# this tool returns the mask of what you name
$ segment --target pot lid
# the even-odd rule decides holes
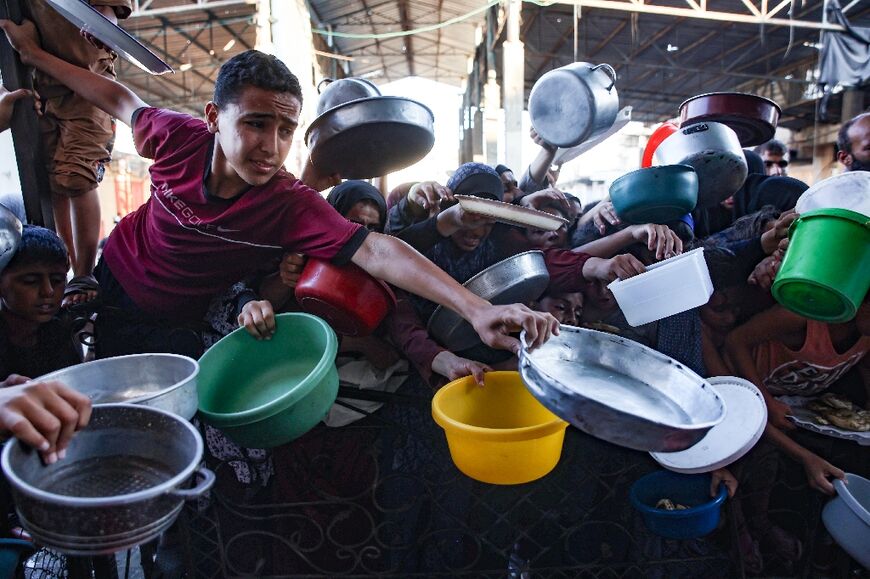
[[[109,20],[83,0],[46,0],[47,3],[74,26],[91,34],[115,52],[133,64],[151,74],[160,75],[174,71],[171,67],[127,32]]]
[[[870,171],[850,171],[823,180],[811,186],[798,199],[794,209],[800,214],[819,209],[847,209],[870,217],[870,197],[867,193],[870,189]]]
[[[711,378],[708,380],[724,401],[726,408],[740,411],[728,412],[722,422],[712,428],[701,441],[686,450],[673,453],[651,452],[651,456],[664,467],[675,472],[690,474],[705,473],[727,466],[745,455],[758,441],[762,435],[767,422],[767,409],[760,391],[750,382],[739,377],[724,376]]]

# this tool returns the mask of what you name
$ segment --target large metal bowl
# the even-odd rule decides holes
[[[23,227],[20,221],[12,211],[0,204],[0,270],[1,272],[12,259],[17,249],[21,239]]]
[[[165,410],[188,420],[194,416],[198,408],[197,379],[199,372],[199,363],[189,357],[173,354],[136,354],[98,360],[73,366],[39,377],[37,381],[59,380],[68,386],[88,396],[94,404],[117,403],[131,403]]]
[[[463,284],[466,289],[495,305],[502,305],[527,302],[537,299],[546,289],[549,283],[549,276],[542,251],[535,250],[518,254],[495,264],[477,274]],[[428,322],[428,332],[443,346],[453,351],[461,351],[482,344],[479,336],[470,324],[450,309],[439,305]]]
[[[324,174],[338,173],[345,179],[363,179],[385,175],[409,166],[426,156],[434,145],[434,115],[428,107],[416,101],[402,97],[377,96],[350,101],[326,110],[313,121],[306,132],[305,139],[310,151],[311,162]]]
[[[678,362],[656,351],[628,339],[596,331],[562,325],[559,334],[531,353],[524,344],[520,354],[520,375],[530,392],[545,406],[563,419],[591,435],[625,447],[646,451],[671,452],[685,450],[701,440],[711,428],[721,422],[726,412],[725,403],[708,382]]]

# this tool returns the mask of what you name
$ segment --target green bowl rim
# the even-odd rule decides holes
[[[295,318],[306,318],[316,322],[318,326],[326,331],[327,342],[325,351],[316,365],[308,375],[298,386],[272,401],[240,412],[226,413],[215,412],[203,409],[198,403],[198,410],[204,416],[215,426],[243,426],[269,418],[285,410],[291,405],[309,394],[318,382],[325,378],[328,371],[327,366],[334,365],[338,347],[338,342],[336,334],[325,320],[314,315],[302,312],[290,312],[276,315],[276,326],[284,319]],[[221,342],[241,333],[254,340],[244,328],[240,327],[223,338],[200,357],[199,362],[202,370],[204,360],[210,355]],[[202,373],[197,384],[201,384]]]
[[[619,183],[634,175],[643,173],[648,174],[659,171],[673,172],[673,169],[667,170],[670,168],[674,168],[676,167],[681,169],[678,174],[687,172],[684,169],[688,169],[690,173],[697,175],[696,170],[692,166],[685,163],[674,163],[676,164],[656,165],[637,169],[620,176],[613,181],[608,189],[610,191]]]
[[[789,229],[789,235],[790,237],[799,223],[810,218],[819,217],[836,217],[854,222],[858,225],[863,227],[870,228],[870,217],[856,211],[839,208],[824,208],[820,209],[816,209],[800,214],[798,218],[792,223]]]

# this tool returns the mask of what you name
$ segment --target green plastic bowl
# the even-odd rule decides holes
[[[325,321],[313,315],[301,313],[289,313],[276,316],[276,332],[271,340],[258,341],[241,327],[215,344],[201,357],[198,384],[199,413],[204,421],[218,428],[236,443],[249,448],[271,448],[291,441],[306,433],[322,420],[337,397],[338,376],[335,364],[338,343],[335,333]]]
[[[698,178],[694,169],[688,165],[664,165],[636,170],[616,179],[610,186],[610,197],[618,217],[624,222],[634,224],[663,223],[679,219],[694,209],[698,200]]]
[[[840,323],[854,318],[870,287],[870,217],[846,209],[819,209],[802,214],[790,227],[790,243],[772,288],[775,299],[786,308],[804,317],[830,323]]]

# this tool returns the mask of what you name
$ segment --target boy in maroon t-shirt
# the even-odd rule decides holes
[[[102,290],[105,300],[139,316],[139,325],[162,323],[169,326],[201,320],[209,297],[287,250],[344,263],[351,261],[370,274],[454,310],[470,322],[488,346],[519,351],[519,342],[508,333],[523,328],[534,346],[544,342],[559,327],[554,317],[518,305],[494,306],[471,293],[407,245],[393,237],[369,232],[339,216],[309,185],[322,189],[337,183],[337,176],[319,176],[309,161],[301,182],[283,169],[301,109],[301,90],[295,77],[279,59],[253,50],[238,55],[222,65],[215,87],[214,99],[205,106],[206,122],[170,111],[151,108],[124,85],[64,62],[40,49],[33,24],[0,21],[0,25],[25,64],[58,78],[79,95],[132,128],[140,154],[152,158],[152,196],[143,206],[120,222],[107,243],[101,269]],[[271,305],[264,300],[246,303],[242,315],[259,321],[258,328],[248,328],[254,336],[275,331]],[[168,346],[159,342],[142,346],[155,351]],[[267,292],[272,296],[279,279]]]

